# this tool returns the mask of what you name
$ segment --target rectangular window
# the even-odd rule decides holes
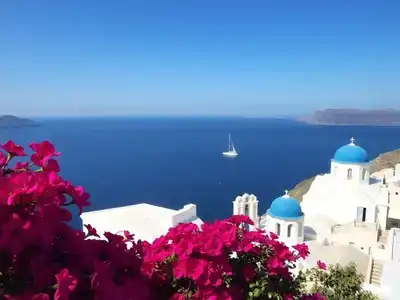
[[[352,179],[353,175],[352,173],[352,169],[348,169],[347,172],[347,178],[348,180]]]
[[[366,218],[366,208],[364,207],[357,207],[357,222],[365,222]]]
[[[289,224],[287,228],[287,237],[291,237],[292,231],[292,229],[293,225],[291,224]]]
[[[275,234],[278,236],[280,236],[281,226],[279,223],[276,223],[275,226]]]

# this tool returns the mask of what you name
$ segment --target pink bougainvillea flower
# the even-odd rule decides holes
[[[322,270],[326,270],[327,268],[326,263],[323,262],[319,260],[318,259],[317,264],[318,268]]]
[[[278,235],[274,234],[276,233],[270,232],[269,235],[271,239],[276,240],[279,238]]]
[[[22,146],[18,145],[17,145],[12,141],[10,140],[5,143],[1,145],[0,146],[3,149],[12,157],[17,156],[25,156],[24,148]]]
[[[86,224],[84,225],[88,232],[87,233],[86,237],[92,236],[99,237],[100,237],[97,232],[95,228],[93,228],[90,224]]]
[[[50,300],[50,299],[49,295],[48,295],[44,293],[41,293],[33,295],[31,298],[28,299],[37,300]]]
[[[56,152],[54,145],[51,142],[47,141],[43,141],[39,143],[30,143],[29,146],[39,157],[43,158],[55,156],[59,156],[61,154],[60,152]]]
[[[0,175],[0,205],[6,205],[8,201],[9,194],[8,187],[8,182],[7,178]]]
[[[7,162],[7,157],[4,153],[0,151],[0,168],[4,166]]]
[[[217,256],[221,255],[223,248],[223,242],[219,236],[215,235],[202,235],[200,239],[199,237],[198,243],[199,249],[200,247],[200,252],[211,256]]]
[[[296,250],[297,250],[298,254],[299,257],[303,259],[304,259],[309,255],[309,251],[308,247],[305,243],[301,243],[303,244],[299,244],[292,247]]]
[[[179,293],[175,293],[175,295],[174,293],[170,299],[173,300],[186,300],[187,298],[185,294]]]
[[[315,293],[317,294],[308,294],[300,296],[299,300],[328,300],[319,293]]]
[[[295,258],[292,252],[287,246],[282,243],[277,243],[274,248],[275,248],[275,255],[280,259],[284,261],[288,261],[291,262],[295,260]]]
[[[241,225],[242,224],[254,225],[254,223],[248,216],[240,215],[234,215],[227,219],[227,222],[230,222],[237,226]]]
[[[283,300],[294,300],[294,299],[293,295],[289,294],[285,294],[283,297]]]
[[[50,300],[50,299],[49,295],[48,295],[44,293],[38,293],[40,294],[36,294],[32,296],[33,297],[29,299],[36,300]]]
[[[55,148],[53,144],[48,141],[42,141],[44,142],[37,143],[33,143],[29,144],[29,146],[34,152],[36,152],[31,155],[31,160],[34,164],[50,171],[58,170],[57,173],[59,170],[58,163],[53,159],[50,157],[59,156],[61,152],[55,152]],[[47,161],[52,160],[50,163]]]
[[[54,159],[50,159],[52,158],[46,160],[42,160],[41,162],[41,164],[40,166],[44,169],[42,170],[47,171],[56,172],[56,173],[60,171],[60,168],[58,162]]]
[[[13,168],[13,170],[18,171],[22,171],[27,170],[29,166],[29,162],[16,162]]]
[[[275,256],[271,256],[267,261],[267,268],[270,269],[275,269],[280,268],[284,266],[284,261],[280,260],[279,258]]]
[[[134,235],[129,232],[130,231],[125,230],[123,231],[124,241],[133,241],[134,239]]]
[[[50,298],[48,294],[42,293],[35,294],[33,293],[29,293],[25,294],[18,296],[5,295],[4,298],[6,300],[50,300]]]
[[[78,187],[74,187],[73,190],[69,193],[75,205],[78,207],[79,211],[79,215],[82,214],[83,210],[83,208],[91,204],[90,203],[89,201],[90,195],[84,191],[83,187],[79,186]]]
[[[112,233],[107,231],[108,232],[104,232],[104,235],[108,241],[112,244],[118,244],[123,241],[124,238],[122,236],[115,234]]]
[[[9,175],[8,180],[9,195],[7,205],[17,204],[21,204],[23,202],[32,202],[34,198],[30,198],[27,196],[32,196],[35,191],[37,190],[38,186],[37,178],[36,177],[36,173],[32,172],[16,172]]]
[[[208,261],[204,259],[188,258],[186,259],[181,259],[174,263],[173,266],[173,272],[175,277],[178,278],[188,278],[192,279],[196,281],[197,280],[204,274],[206,270],[208,265]]]
[[[246,281],[250,282],[254,277],[257,274],[252,266],[247,264],[247,265],[244,266],[242,270],[242,273]]]
[[[57,288],[54,297],[55,300],[66,300],[70,299],[70,295],[76,287],[77,285],[77,279],[69,273],[68,269],[63,269],[55,276],[57,281]]]

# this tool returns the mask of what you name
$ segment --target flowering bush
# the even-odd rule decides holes
[[[126,231],[121,235],[104,232],[104,240],[88,239],[89,236],[99,236],[95,229],[86,223],[88,234],[72,229],[67,223],[72,217],[66,207],[72,205],[78,207],[80,213],[89,203],[89,196],[80,186],[76,186],[60,177],[56,157],[60,155],[49,141],[29,145],[32,151],[29,162],[22,159],[28,156],[23,147],[9,141],[0,146],[5,152],[0,151],[0,299],[35,299],[40,300],[53,299],[94,299],[99,300],[122,299],[304,299],[323,299],[318,295],[300,295],[301,283],[291,272],[296,261],[309,255],[306,245],[296,245],[293,251],[278,241],[274,234],[266,235],[260,231],[247,231],[241,224],[253,224],[247,217],[234,216],[226,220],[204,225],[200,228],[193,224],[180,224],[152,243],[134,241],[133,235]]]
[[[174,228],[171,228],[167,234],[157,239],[144,250],[144,258],[142,270],[150,279],[157,291],[157,299],[167,296],[173,299],[301,299],[324,299],[318,295],[300,295],[301,283],[290,272],[295,266],[295,262],[300,258],[305,258],[308,254],[308,247],[304,244],[294,246],[295,250],[293,252],[286,246],[277,240],[277,236],[273,234],[267,235],[261,231],[248,231],[243,228],[243,224],[255,225],[247,216],[232,216],[231,218],[211,224],[205,224],[199,229],[195,224],[181,224]]]
[[[140,272],[142,257],[142,243],[134,243],[131,235],[126,237],[105,233],[106,241],[87,239],[84,233],[71,228],[67,223],[72,217],[66,206],[76,205],[81,213],[84,207],[89,205],[89,195],[79,186],[75,187],[68,181],[62,179],[58,174],[60,169],[55,158],[59,155],[52,144],[46,141],[29,145],[33,152],[30,158],[30,162],[20,161],[11,166],[11,161],[17,157],[22,158],[26,156],[23,148],[10,141],[0,146],[8,153],[0,153],[0,299],[37,299],[43,300],[52,298],[61,300],[66,299],[131,299],[133,294],[135,299],[149,299],[148,280]],[[128,250],[127,243],[132,245]]]
[[[351,300],[378,300],[378,297],[367,290],[363,289],[364,275],[360,273],[354,263],[344,266],[338,264],[327,266],[318,260],[317,264],[317,268],[308,269],[302,276],[305,276],[304,280],[310,283],[311,291],[318,292],[328,300],[340,300],[344,299]]]

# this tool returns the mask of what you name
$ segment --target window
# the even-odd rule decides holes
[[[367,178],[367,171],[365,168],[363,171],[363,180],[366,180]]]
[[[289,224],[287,228],[287,237],[291,237],[291,233],[293,225],[291,224]]]
[[[247,204],[245,204],[244,210],[244,214],[245,216],[249,216],[249,205]]]
[[[364,207],[357,207],[357,221],[360,222],[365,222],[366,218],[366,208]]]
[[[276,223],[275,226],[275,234],[278,236],[280,236],[281,226],[279,223]]]
[[[352,179],[352,169],[348,169],[347,172],[347,178],[348,180]]]

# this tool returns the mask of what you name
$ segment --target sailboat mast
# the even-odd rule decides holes
[[[229,138],[228,151],[231,151],[231,135],[229,132]]]

